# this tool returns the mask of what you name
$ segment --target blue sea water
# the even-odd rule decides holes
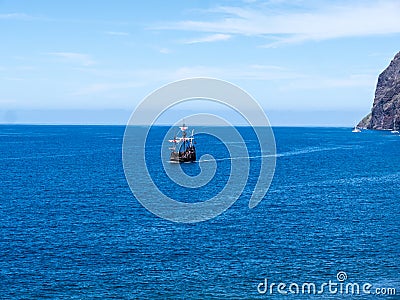
[[[346,128],[274,128],[277,147],[277,166],[271,186],[262,202],[253,209],[247,208],[260,161],[259,150],[251,128],[238,128],[246,142],[253,171],[242,195],[230,209],[214,219],[194,224],[175,223],[160,218],[147,211],[134,197],[125,179],[121,155],[124,126],[20,126],[2,125],[0,129],[0,299],[245,299],[281,297],[275,287],[274,294],[259,294],[256,287],[266,279],[273,283],[337,282],[336,275],[340,270],[348,274],[347,282],[370,283],[373,287],[396,288],[397,295],[379,297],[393,300],[400,295],[400,204],[400,136],[384,132],[366,131],[357,134]],[[215,194],[226,184],[226,171],[230,166],[229,154],[223,143],[199,135],[197,147],[198,154],[212,153],[217,160],[218,169],[212,183],[194,192],[175,185],[160,169],[160,151],[160,144],[168,127],[154,127],[147,145],[146,159],[157,185],[164,193],[187,202],[202,201]],[[188,175],[199,174],[199,163],[169,166],[183,169]],[[331,295],[327,291],[320,295],[303,295],[307,298],[348,298],[350,295]],[[360,295],[359,298],[374,299],[371,295]],[[288,295],[283,298],[296,298],[300,295]]]

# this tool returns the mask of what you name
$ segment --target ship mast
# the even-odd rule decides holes
[[[187,128],[184,123],[183,124],[180,128],[182,132],[183,147],[183,151],[185,152],[187,148],[187,144],[186,146],[187,141],[186,138],[187,134],[186,132]]]

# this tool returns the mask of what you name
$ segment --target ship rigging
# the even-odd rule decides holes
[[[169,148],[171,150],[170,159],[171,162],[181,163],[186,162],[192,162],[196,161],[196,150],[194,144],[196,143],[194,139],[194,130],[192,130],[191,135],[188,136],[187,132],[188,128],[184,124],[180,128],[181,133],[181,137],[174,136],[174,138],[168,141],[173,145]]]

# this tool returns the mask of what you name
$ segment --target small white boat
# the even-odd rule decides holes
[[[357,126],[353,128],[355,129],[352,130],[352,132],[357,133],[361,132],[361,131]]]
[[[399,134],[399,131],[397,130],[392,130],[391,133],[394,134]]]

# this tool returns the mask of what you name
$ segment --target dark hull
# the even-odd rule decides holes
[[[188,162],[192,162],[196,161],[196,151],[194,147],[192,147],[183,152],[174,152],[176,151],[171,152],[170,159],[170,161],[175,162],[181,163]]]

